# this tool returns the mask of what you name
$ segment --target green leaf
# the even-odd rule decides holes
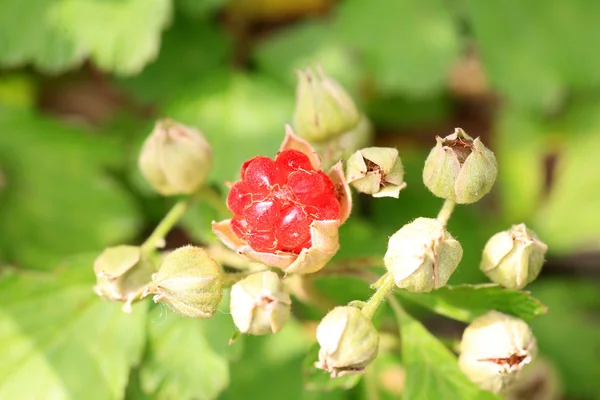
[[[259,68],[273,76],[290,85],[295,86],[297,81],[295,70],[321,65],[326,73],[340,82],[344,87],[352,92],[356,92],[360,75],[360,71],[348,49],[343,46],[341,42],[334,37],[329,23],[325,21],[310,20],[296,24],[262,40],[256,47],[253,56]]]
[[[411,293],[404,290],[394,292],[402,297],[426,307],[439,314],[460,321],[469,322],[490,310],[495,310],[527,320],[546,313],[548,308],[527,292],[503,288],[494,284],[482,284],[478,285],[468,285],[446,286],[429,293]]]
[[[213,148],[215,156],[211,179],[221,182],[238,180],[241,164],[248,159],[257,155],[274,156],[284,138],[285,124],[291,119],[294,97],[292,91],[263,76],[237,73],[227,73],[223,72],[207,76],[199,82],[189,83],[187,94],[174,101],[167,108],[167,114],[175,119],[198,127],[203,131]]]
[[[121,79],[119,83],[141,100],[161,104],[165,104],[182,92],[185,93],[189,88],[190,83],[223,65],[231,49],[230,42],[223,31],[211,21],[192,21],[179,17],[170,29],[165,32],[159,56],[155,61],[151,63],[138,75],[128,78]],[[195,2],[200,4],[205,2]]]
[[[459,370],[456,357],[434,336],[420,323],[407,314],[403,312],[396,315],[399,320],[402,343],[402,352],[403,362],[406,369],[406,376],[403,400],[429,400],[433,399],[456,400],[491,400],[499,398],[490,392],[480,390]]]
[[[541,353],[549,357],[559,371],[564,385],[566,398],[583,398],[595,399],[600,398],[600,389],[598,385],[600,381],[600,366],[598,362],[600,330],[600,302],[598,296],[598,287],[596,283],[580,280],[555,279],[536,282],[532,285],[532,289],[549,307],[551,311],[547,316],[531,321],[531,325]]]
[[[148,320],[148,350],[140,369],[140,383],[144,391],[155,399],[214,399],[229,385],[229,367],[225,352],[229,337],[234,328],[229,316],[220,314],[209,320],[199,320],[180,317],[161,306],[154,309]],[[207,334],[207,329],[214,329],[218,326],[219,336],[210,338]]]
[[[175,7],[187,16],[199,19],[203,19],[208,18],[214,15],[218,10],[222,8],[227,4],[227,0],[205,0],[201,1],[193,0],[175,0]]]
[[[550,109],[557,106],[566,94],[568,86],[586,91],[600,84],[600,57],[597,52],[591,52],[587,50],[596,47],[595,39],[600,35],[600,26],[596,23],[600,17],[600,5],[596,2],[549,0],[543,0],[523,2],[516,0],[488,3],[475,0],[466,1],[468,17],[488,76],[497,89],[514,105],[519,107],[542,108]],[[507,29],[507,21],[519,29]]]
[[[0,237],[0,248],[7,255],[7,259],[23,266],[41,269],[52,268],[64,256],[77,252],[99,250],[106,245],[121,242],[132,238],[138,228],[139,216],[130,198],[104,170],[120,155],[113,143],[80,130],[28,113],[14,114],[0,117],[0,123],[7,134],[0,135],[0,163],[5,176],[6,186],[0,194],[0,217],[3,233]]]
[[[329,374],[321,369],[317,369],[314,365],[318,360],[319,344],[315,343],[309,350],[303,362],[304,388],[308,390],[316,390],[328,392],[337,389],[349,390],[358,384],[361,378],[361,375],[348,375],[335,378],[331,378]]]
[[[94,279],[92,270],[93,256],[74,256],[55,274],[32,272],[5,274],[0,280],[0,351],[3,355],[0,359],[0,398],[11,399],[39,398],[66,399],[88,399],[93,400],[122,399],[131,367],[140,361],[145,339],[146,303],[135,305],[131,316],[122,312],[120,303],[108,302],[96,296],[92,290]]]
[[[88,56],[102,69],[126,75],[139,72],[145,64],[155,57],[159,48],[161,31],[169,20],[171,0],[123,0],[115,1],[93,0],[36,0],[29,2],[25,8],[20,0],[6,0],[0,3],[0,63],[10,66],[14,66],[32,63],[44,71],[56,73],[78,65]]]
[[[367,2],[356,0],[342,2],[339,7],[335,26],[339,39],[351,49],[356,51],[379,89],[385,94],[403,93],[413,96],[422,96],[434,94],[444,90],[448,74],[459,53],[461,45],[455,23],[450,12],[448,3],[441,0],[414,1],[410,0],[375,0]]]

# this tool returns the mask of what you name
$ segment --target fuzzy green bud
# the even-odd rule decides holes
[[[418,218],[411,223],[405,225],[390,237],[387,251],[384,257],[385,266],[394,278],[396,285],[411,292],[427,292],[444,286],[457,267],[462,257],[463,252],[460,243],[453,238],[438,220],[426,218]]]
[[[234,322],[240,332],[255,335],[260,335],[279,332],[289,319],[291,311],[291,300],[289,294],[283,292],[282,282],[277,274],[271,271],[263,271],[250,275],[232,286],[230,296],[230,311]]]
[[[316,75],[310,68],[305,71],[297,71],[299,81],[296,93],[296,106],[293,119],[294,129],[297,135],[309,141],[321,142],[330,140],[356,127],[360,119],[360,115],[352,98],[339,83],[326,75],[321,68],[317,68]]]
[[[377,356],[379,344],[379,335],[370,319],[365,316],[358,308],[351,306],[341,306],[333,309],[325,316],[317,327],[316,336],[320,346],[319,355],[319,361],[315,362],[315,367],[329,372],[332,378],[345,375],[362,373],[368,364],[372,362]]]
[[[215,312],[223,295],[223,280],[219,266],[203,249],[191,246],[185,246],[171,252],[164,260],[158,272],[153,275],[151,283],[143,295],[155,294],[153,298],[155,303],[162,302],[178,313],[191,318],[211,318]]]
[[[212,166],[212,150],[210,145],[206,140],[201,132],[194,128],[183,125],[168,119],[164,119],[157,122],[153,131],[144,143],[139,157],[138,164],[143,175],[156,191],[164,196],[190,194],[198,190],[204,182]]]
[[[400,190],[407,186],[403,180],[404,170],[397,149],[393,148],[379,147],[369,147],[357,151],[348,159],[347,164],[346,176],[348,183],[355,187],[359,192],[369,194],[375,197],[393,197],[398,198]]]
[[[481,388],[497,393],[504,391],[514,383],[520,371],[534,359],[537,351],[536,341],[529,326],[521,319],[495,311],[491,311],[475,319],[464,331],[460,347],[459,367],[467,377]]]
[[[431,151],[425,163],[423,174],[423,180],[425,185],[432,193],[438,197],[454,201],[459,204],[466,204],[476,202],[491,190],[496,180],[498,168],[496,160],[492,151],[485,147],[478,137],[474,140],[461,129],[456,128],[454,133],[444,138],[436,137],[437,144]]]
[[[508,288],[521,289],[536,279],[542,269],[545,255],[548,249],[547,245],[541,241],[533,231],[527,228],[525,224],[512,225],[510,230],[497,233],[490,238],[484,248],[480,269],[494,282]]]
[[[143,257],[140,248],[136,246],[122,245],[106,248],[96,259],[94,263],[94,270],[97,280],[94,290],[99,296],[112,300],[125,302],[123,309],[126,312],[131,312],[131,303],[140,296],[149,283],[152,275],[155,271],[155,267],[151,260]]]

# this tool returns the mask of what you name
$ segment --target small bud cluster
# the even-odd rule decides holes
[[[278,154],[275,160],[262,156],[254,157],[243,164],[241,171],[241,181],[233,185],[227,199],[228,209],[235,214],[231,221],[231,228],[238,237],[246,241],[255,250],[261,252],[271,252],[280,251],[298,253],[303,249],[311,246],[310,226],[314,220],[338,220],[340,215],[340,204],[336,197],[336,191],[330,178],[322,171],[314,170],[308,157],[302,152],[295,150],[284,150]]]

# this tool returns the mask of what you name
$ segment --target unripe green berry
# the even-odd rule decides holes
[[[173,195],[190,194],[198,190],[204,182],[212,166],[212,150],[210,145],[206,140],[201,132],[194,128],[183,125],[168,119],[158,120],[153,131],[144,143],[138,160],[139,168],[146,179],[158,193],[166,196]]]
[[[384,257],[385,266],[394,278],[396,285],[411,292],[427,292],[444,286],[457,267],[462,257],[462,248],[459,242],[455,240],[440,222],[435,219],[423,218],[418,218],[414,221],[404,226],[389,239],[387,252]]]
[[[459,367],[468,378],[483,389],[498,393],[507,389],[516,379],[520,371],[533,360],[537,352],[536,341],[529,326],[523,320],[495,311],[491,311],[475,319],[464,331],[460,347]]]
[[[356,127],[360,119],[360,115],[351,97],[338,82],[329,77],[318,67],[316,75],[310,68],[305,71],[297,71],[299,80],[296,93],[296,106],[293,119],[294,129],[297,135],[309,141],[321,142],[330,140]]]
[[[100,296],[113,300],[126,302],[122,310],[127,312],[131,312],[131,303],[138,298],[149,283],[152,275],[155,271],[155,266],[149,258],[142,258],[142,254],[140,248],[136,246],[122,245],[106,248],[96,259],[94,263],[94,269],[97,279],[97,283],[94,288],[95,292]]]
[[[330,373],[333,378],[344,375],[362,373],[367,365],[371,363],[377,356],[379,343],[379,336],[372,322],[358,308],[351,306],[341,306],[335,308],[328,313],[318,325],[316,335],[320,346],[319,359],[315,366]]]
[[[509,230],[497,233],[489,239],[484,248],[480,268],[492,281],[508,288],[521,289],[537,278],[543,265],[548,246],[539,239],[533,231],[527,228],[525,224],[513,225]]]
[[[159,270],[152,278],[152,282],[143,295],[156,294],[153,298],[154,302],[162,302],[178,313],[191,318],[210,318],[215,312],[222,297],[222,292],[223,279],[218,265],[203,249],[191,246],[185,246],[171,252],[164,260]]]
[[[461,129],[456,128],[454,133],[444,138],[436,137],[437,144],[431,151],[425,163],[423,174],[423,180],[425,185],[435,196],[454,201],[459,204],[466,204],[476,202],[491,190],[496,180],[498,167],[495,157],[492,151],[485,147],[479,138],[474,140]]]
[[[232,286],[230,296],[230,311],[236,327],[243,333],[255,335],[260,335],[279,332],[289,319],[291,311],[291,300],[289,294],[284,292],[280,278],[274,271],[264,271],[250,275]]]
[[[403,180],[404,170],[397,149],[393,148],[379,147],[370,147],[356,151],[347,161],[346,177],[349,183],[356,188],[359,192],[369,194],[375,197],[393,197],[398,198],[400,190],[407,185]]]

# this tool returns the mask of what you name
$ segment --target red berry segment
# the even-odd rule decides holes
[[[231,223],[231,228],[236,235],[247,242],[255,251],[268,252],[281,251],[299,253],[304,249],[312,247],[310,227],[314,220],[339,220],[340,205],[335,196],[334,186],[330,178],[323,172],[313,170],[308,155],[296,150],[286,150],[279,153],[275,161],[267,157],[257,156],[245,162],[241,169],[242,180],[233,186],[227,198],[227,206],[234,214]]]
[[[252,191],[258,192],[266,190],[270,190],[271,187],[277,183],[280,177],[274,161],[267,157],[259,156],[253,159],[246,167],[243,171],[243,179]]]
[[[301,205],[297,204],[286,209],[282,212],[280,223],[275,227],[275,236],[281,248],[291,250],[296,248],[310,239],[310,227],[311,221]]]

